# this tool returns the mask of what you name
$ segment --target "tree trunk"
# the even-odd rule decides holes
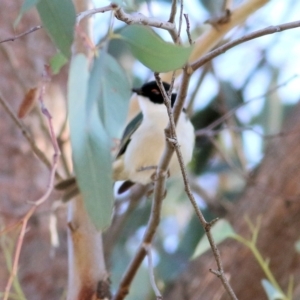
[[[300,133],[300,105],[298,105],[293,113],[288,119],[283,130],[284,134],[272,139],[268,145],[265,157],[260,166],[253,174],[241,198],[230,213],[228,217],[236,232],[246,238],[251,236],[249,227],[245,221],[246,215],[254,223],[261,217],[261,226],[259,232],[257,245],[260,252],[265,259],[269,259],[271,269],[283,291],[287,291],[289,277],[294,275],[295,285],[294,299],[300,299],[300,256],[295,250],[295,242],[299,239],[300,219],[300,186],[299,182],[300,174]],[[262,299],[268,299],[261,285],[261,280],[266,277],[248,248],[234,240],[228,240],[219,246],[224,266],[225,273],[230,277],[230,282],[239,299],[245,300]],[[185,273],[181,275],[166,293],[164,300],[184,299],[188,300],[213,299],[229,299],[219,279],[208,270],[216,268],[211,252],[208,252],[189,264]]]

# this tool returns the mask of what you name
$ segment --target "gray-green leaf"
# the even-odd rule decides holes
[[[109,226],[111,219],[113,203],[113,188],[111,162],[110,147],[110,141],[99,117],[96,107],[88,106],[89,81],[88,60],[84,55],[80,54],[73,58],[71,64],[68,87],[69,116],[74,168],[78,184],[81,192],[83,196],[86,208],[91,218],[97,229],[102,230]]]
[[[62,53],[58,52],[50,59],[50,63],[51,69],[53,74],[58,74],[61,69],[68,61],[67,59]]]
[[[69,57],[71,52],[70,50],[73,42],[74,30],[76,19],[76,14],[74,6],[72,0],[40,0],[36,6],[43,24],[48,33],[55,44],[65,57]]]
[[[166,42],[162,39],[150,28],[146,26],[138,25],[131,25],[125,27],[120,33],[123,38],[129,45],[134,56],[142,62],[146,66],[152,70],[156,72],[166,72],[178,69],[182,67],[187,61],[192,51],[193,47],[185,47],[172,44],[173,43]]]
[[[111,137],[116,138],[120,138],[127,114],[130,95],[131,94],[129,82],[125,72],[114,58],[106,52],[102,51],[99,56],[94,62],[93,68],[91,72],[91,76],[89,84],[89,94],[88,98],[90,103],[98,102],[98,109],[101,120],[106,130]]]
[[[17,18],[14,23],[14,27],[16,27],[20,21],[24,13],[25,13],[37,4],[40,0],[24,0],[24,1],[21,8],[20,12]]]

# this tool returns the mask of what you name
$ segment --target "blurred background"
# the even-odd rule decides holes
[[[185,105],[196,130],[196,144],[193,160],[188,168],[192,191],[208,220],[218,217],[228,219],[239,234],[248,238],[250,234],[245,215],[256,225],[258,216],[262,218],[258,240],[258,247],[264,257],[270,259],[270,266],[284,291],[288,286],[289,278],[294,277],[295,299],[300,295],[299,255],[296,247],[299,236],[300,211],[299,198],[300,188],[298,182],[300,145],[299,137],[300,123],[298,102],[300,79],[299,75],[300,29],[293,29],[256,39],[233,48],[202,67],[193,75]],[[181,178],[168,181],[168,193],[163,205],[162,220],[153,245],[153,261],[158,287],[165,292],[165,299],[227,299],[220,282],[208,269],[216,267],[210,252],[191,262],[191,257],[204,232],[184,191]],[[59,201],[61,194],[54,191],[48,201],[40,207],[30,220],[21,254],[18,278],[13,287],[11,299],[64,299],[67,279],[66,206]],[[29,209],[28,201],[38,199],[46,188],[49,171],[36,157],[19,129],[0,104],[0,227],[4,228],[17,222]],[[16,113],[26,92],[40,83],[44,66],[55,53],[55,47],[42,29],[17,40],[0,44],[0,97]],[[113,290],[117,287],[119,280],[140,242],[150,213],[151,199],[145,196],[131,201],[126,194],[115,201],[121,224],[113,234],[105,236]],[[224,266],[240,299],[267,299],[260,282],[265,276],[248,249],[236,242],[228,241],[221,245],[221,254],[224,260]],[[60,164],[60,171],[65,178],[72,172],[68,129],[66,125],[66,87],[68,64],[48,84],[44,101],[52,115],[55,128],[64,157]],[[230,31],[221,44],[259,29],[297,20],[300,2],[272,0],[248,19],[246,23]],[[224,14],[224,1],[193,0],[184,2],[183,13],[188,14],[192,40],[196,39],[210,25],[207,21]],[[40,24],[36,10],[26,13],[16,30],[13,26],[23,1],[2,0],[0,4],[0,41]],[[123,66],[132,85],[136,87],[153,78],[152,72],[134,59],[123,41],[116,39],[110,42],[108,50]],[[52,149],[45,121],[37,106],[22,122],[41,150],[51,159]],[[18,230],[0,236],[0,293],[4,291],[12,261]],[[127,10],[131,13],[139,12],[166,21],[169,16],[171,1],[128,1]],[[93,16],[94,44],[101,44],[111,24],[117,33],[125,24],[111,18],[111,12]],[[128,299],[154,299],[145,261],[137,276]],[[186,24],[183,20],[181,34],[182,41],[187,44]],[[172,41],[166,31],[155,29],[166,40]],[[105,1],[93,1],[96,8],[109,4]],[[175,82],[175,90],[180,81],[180,75]],[[244,1],[233,1],[235,6]]]

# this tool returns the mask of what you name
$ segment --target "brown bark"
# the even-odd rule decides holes
[[[294,299],[298,299],[300,295],[300,256],[295,250],[295,242],[299,239],[300,217],[300,186],[299,182],[300,174],[300,133],[300,105],[299,105],[288,119],[283,130],[286,134],[273,139],[268,145],[265,157],[260,166],[254,173],[241,198],[228,217],[236,232],[245,237],[250,238],[249,228],[245,221],[246,215],[254,224],[260,215],[262,220],[258,238],[258,247],[263,257],[270,260],[270,268],[284,291],[286,291],[290,275],[294,275],[295,283],[295,290]],[[239,299],[245,300],[260,299],[267,299],[260,282],[265,276],[249,249],[236,241],[230,240],[220,245],[220,249],[225,271],[230,277],[231,284]],[[209,268],[215,269],[215,264],[212,254],[208,252],[195,260],[188,267],[185,273],[180,276],[174,284],[166,293],[165,300],[184,299],[188,300],[213,299],[229,299],[217,277],[209,272]]]

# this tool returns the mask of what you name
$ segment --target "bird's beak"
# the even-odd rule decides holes
[[[142,95],[142,93],[141,89],[137,88],[132,88],[132,92],[134,92],[138,95]]]

